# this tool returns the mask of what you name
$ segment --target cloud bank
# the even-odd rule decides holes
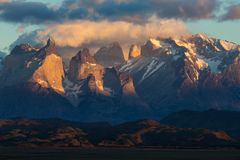
[[[64,23],[53,24],[49,25],[42,29],[41,29],[28,33],[23,34],[10,46],[13,47],[18,44],[25,43],[31,43],[34,45],[45,43],[48,38],[51,37],[55,40],[56,43],[59,47],[76,48],[80,49],[81,47],[98,48],[102,46],[107,45],[115,41],[116,41],[125,46],[133,44],[140,44],[144,43],[147,39],[151,38],[162,37],[177,37],[189,35],[190,33],[185,25],[182,21],[173,19],[159,19],[152,17],[148,23],[142,24],[138,24],[122,21],[116,21],[112,22],[107,20],[97,21],[84,20],[64,22]]]
[[[63,23],[53,24],[47,26],[42,29],[37,30],[32,32],[21,35],[15,43],[29,42],[33,41],[37,44],[46,41],[48,37],[54,38],[57,44],[62,47],[67,46],[76,47],[84,45],[98,45],[104,43],[111,43],[113,39],[121,43],[128,43],[141,42],[151,37],[176,37],[183,36],[189,34],[188,29],[182,21],[173,19],[160,19],[152,18],[149,23],[143,24],[136,24],[128,22],[120,21],[111,22],[107,20],[99,21],[79,20],[81,21],[71,21]]]
[[[236,20],[240,19],[240,4],[235,4],[237,5],[232,5],[229,7],[228,8],[226,13],[222,16],[222,20]]]
[[[0,3],[0,20],[2,21],[16,23],[27,23],[38,24],[42,22],[52,21],[56,20],[58,15],[57,14],[52,8],[47,7],[47,5],[43,3],[39,2],[35,2],[15,1],[7,1],[5,0]]]
[[[146,39],[158,37],[177,37],[190,34],[184,23],[186,21],[205,19],[211,19],[232,20],[239,19],[240,15],[240,5],[234,5],[226,9],[226,13],[220,17],[216,16],[221,4],[221,0],[144,0],[63,0],[62,3],[57,6],[50,6],[47,4],[41,2],[13,0],[15,1],[5,0],[0,0],[0,21],[3,21],[18,24],[17,32],[23,32],[23,34],[9,47],[11,48],[20,43],[32,43],[34,46],[45,42],[48,37],[53,37],[58,45],[62,48],[74,49],[82,47],[98,48],[98,47],[117,41],[124,45],[128,44],[143,43]],[[41,28],[29,33],[24,33],[24,28],[25,26],[36,24]]]
[[[12,1],[0,0],[6,3],[0,3],[0,19],[3,21],[15,23],[23,23],[34,24],[56,22],[61,22],[73,20],[98,20],[121,21],[125,21],[139,23],[147,23],[147,20],[155,14],[158,18],[174,18],[186,20],[207,19],[214,17],[214,13],[217,8],[219,4],[218,0],[146,0],[148,1],[140,0],[64,0],[59,7],[50,7],[44,3],[31,1]]]
[[[87,20],[68,22],[60,24],[56,24],[48,26],[43,31],[38,31],[37,36],[37,41],[42,41],[46,40],[46,38],[50,36],[54,38],[56,42],[59,46],[63,46],[77,47],[85,45],[102,45],[102,43],[111,43],[113,40],[125,44],[140,42],[144,41],[151,37],[168,37],[181,36],[185,35],[189,33],[186,27],[182,21],[171,19],[165,19],[163,20],[150,20],[150,22],[143,25],[137,24],[121,21],[110,22],[106,20],[95,22],[97,21],[91,21]]]

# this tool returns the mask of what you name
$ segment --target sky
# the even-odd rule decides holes
[[[117,41],[123,45],[137,43],[142,43],[149,38],[164,37],[176,37],[199,33],[205,33],[211,37],[228,40],[240,44],[240,0],[150,0],[146,1],[140,0],[0,0],[0,51],[7,53],[16,45],[22,43],[29,43],[36,45],[43,43],[51,36],[61,48],[66,48],[64,50],[85,47],[96,48]]]

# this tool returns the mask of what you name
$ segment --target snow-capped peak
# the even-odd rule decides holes
[[[234,43],[229,42],[224,40],[219,40],[220,45],[227,51],[229,51],[233,49],[236,49],[238,46]]]
[[[143,82],[150,78],[156,76],[153,74],[164,72],[167,66],[174,66],[182,64],[185,67],[191,70],[190,72],[185,74],[191,74],[191,82],[199,81],[202,73],[208,71],[214,74],[221,74],[224,70],[240,52],[238,50],[239,46],[233,43],[226,41],[208,37],[206,34],[201,33],[189,37],[185,37],[170,39],[163,39],[159,40],[155,39],[149,39],[141,48],[141,57],[135,58],[128,61],[128,62],[121,66],[121,71],[125,71],[133,75],[137,75],[138,80],[138,84]],[[143,74],[140,77],[139,74]]]
[[[207,40],[208,39],[210,38],[204,33],[199,33],[192,36],[195,37],[196,37]]]
[[[159,40],[151,38],[151,39],[148,40],[157,48],[160,48],[161,46],[161,44]]]

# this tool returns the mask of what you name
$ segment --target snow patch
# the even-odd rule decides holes
[[[76,83],[74,83],[67,79],[64,79],[63,83],[64,85],[65,95],[70,102],[75,106],[77,106],[79,102],[79,96],[82,92],[82,90],[81,89],[84,83],[84,80]]]
[[[145,79],[149,77],[158,70],[166,63],[164,62],[158,62],[160,61],[156,58],[153,58],[153,59],[149,65],[148,64],[147,69],[146,71],[142,77],[143,78],[139,81],[141,82],[145,80]]]
[[[205,60],[208,64],[209,67],[212,72],[219,72],[218,67],[221,63],[221,61],[213,58],[214,59],[205,59]]]
[[[199,56],[198,54],[198,58],[202,59],[207,65],[208,68],[209,66],[209,69],[213,72],[219,72],[218,68],[221,63],[221,61],[218,57],[208,58],[207,58],[203,56]]]
[[[125,65],[123,65],[120,69],[121,72],[131,72],[129,73],[135,72],[135,73],[143,69],[147,63],[149,59],[144,57],[137,57],[139,58],[135,58],[127,61]]]

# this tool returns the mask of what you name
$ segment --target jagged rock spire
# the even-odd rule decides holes
[[[88,63],[86,62],[91,63],[96,63],[96,61],[93,56],[92,57],[88,48],[84,48],[84,49],[78,52],[76,56],[73,57],[73,59],[74,59],[78,61],[80,62],[78,63]]]
[[[49,46],[54,45],[55,47],[55,40],[51,37],[50,36],[47,42],[47,46]]]
[[[160,41],[156,39],[151,39],[153,38],[149,39],[142,47],[141,45],[141,55],[146,56],[150,56],[155,53],[157,49],[161,47]]]
[[[137,57],[141,55],[141,52],[138,46],[136,45],[131,45],[129,52],[129,55],[128,59],[136,58]]]
[[[50,36],[47,42],[47,45],[45,46],[46,54],[52,54],[53,53],[58,55],[57,51],[56,46],[55,40],[52,38]]]
[[[121,46],[118,42],[115,42],[107,46],[103,47],[98,50],[94,56],[97,62],[102,65],[106,67],[111,67],[116,66],[124,62],[125,62],[123,50]]]
[[[93,56],[91,56],[89,49],[85,48],[84,49],[80,51],[71,59],[69,69],[68,76],[69,80],[73,81],[77,81],[85,79],[90,75],[93,75],[96,80],[96,84],[99,89],[99,90],[103,90],[102,78],[104,73],[104,68],[103,66],[96,63],[96,61]]]

